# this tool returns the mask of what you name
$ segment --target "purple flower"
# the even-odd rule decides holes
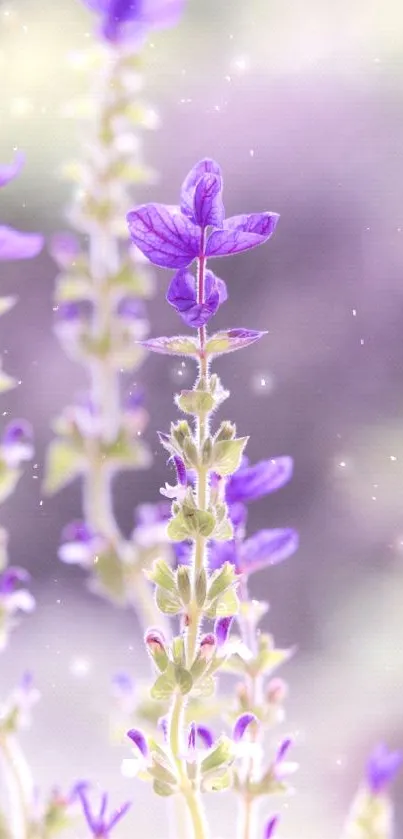
[[[393,752],[389,751],[384,744],[379,744],[372,754],[367,764],[366,777],[367,784],[372,794],[377,795],[382,794],[394,780],[403,762],[403,756],[401,752]]]
[[[226,617],[219,618],[215,621],[214,628],[214,634],[216,638],[217,644],[218,647],[222,647],[228,639],[233,619],[232,615]]]
[[[131,536],[132,540],[140,547],[147,548],[158,543],[165,543],[167,539],[166,529],[171,513],[170,503],[162,502],[158,504],[142,504],[137,507],[135,514],[136,525]]]
[[[174,307],[188,326],[196,328],[204,326],[217,311],[219,307],[227,298],[227,291],[224,281],[218,278],[209,270],[205,272],[204,283],[204,302],[198,302],[196,277],[189,271],[182,269],[176,273],[170,283],[166,297],[167,301]]]
[[[21,152],[17,152],[12,163],[7,165],[0,165],[0,188],[5,186],[15,178],[18,176],[25,162],[25,155]]]
[[[7,226],[0,226],[0,261],[6,261],[32,258],[39,254],[43,247],[44,240],[42,235],[34,233],[24,233]]]
[[[143,733],[139,730],[135,729],[131,729],[131,730],[127,732],[127,735],[137,748],[143,757],[146,758],[148,754],[148,748],[146,739]]]
[[[31,593],[24,587],[20,588],[20,584],[25,585],[30,579],[30,575],[22,568],[10,566],[0,573],[0,625],[4,614],[5,617],[13,617],[16,612],[20,611],[28,613],[33,611],[35,607],[35,600]],[[2,634],[0,632],[0,649],[2,646]]]
[[[54,235],[51,240],[49,246],[49,250],[51,255],[60,268],[69,268],[73,265],[80,254],[80,245],[78,237],[74,234],[69,232],[61,232]]]
[[[108,816],[107,817],[108,799],[108,795],[104,792],[101,797],[99,810],[96,814],[90,806],[88,798],[88,792],[85,784],[79,784],[76,790],[76,793],[81,803],[83,811],[88,827],[91,832],[94,839],[107,839],[115,826],[126,814],[131,806],[131,802],[126,802]]]
[[[1,448],[4,459],[9,466],[14,467],[18,467],[22,462],[30,460],[33,456],[34,450],[32,442],[33,436],[33,432],[32,427],[28,421],[23,419],[11,421],[5,428],[1,441]]]
[[[129,320],[146,320],[146,313],[143,301],[135,297],[126,296],[120,300],[117,309],[118,316]]]
[[[170,27],[177,23],[184,9],[185,0],[84,0],[85,4],[92,10],[102,16],[101,33],[106,40],[112,43],[126,41],[130,42],[132,46],[141,44],[149,30]]]
[[[129,212],[127,219],[132,240],[142,253],[154,264],[167,268],[186,268],[194,259],[235,254],[248,250],[267,241],[274,231],[279,217],[276,213],[267,212],[236,216],[225,220],[222,202],[222,177],[220,168],[216,162],[206,158],[195,165],[186,178],[182,186],[180,208],[161,204],[149,204],[140,206]]]
[[[86,567],[91,566],[94,556],[103,546],[102,538],[89,527],[85,521],[80,520],[76,520],[66,525],[63,530],[61,536],[62,543],[58,552],[58,556],[61,561],[67,564],[77,564]]]
[[[247,461],[235,474],[230,477],[227,483],[225,492],[227,504],[231,505],[238,502],[247,502],[258,499],[282,487],[290,480],[293,470],[293,460],[289,457],[280,457],[261,461],[251,467]]]
[[[234,725],[233,730],[233,739],[235,743],[240,742],[243,738],[249,726],[253,723],[257,722],[256,716],[252,713],[243,713],[237,720]]]

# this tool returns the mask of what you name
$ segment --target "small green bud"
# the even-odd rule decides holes
[[[178,568],[177,573],[177,588],[182,601],[185,605],[189,604],[191,597],[191,591],[190,576],[188,568],[183,565]]]
[[[184,457],[185,465],[189,467],[197,467],[199,462],[199,457],[197,448],[194,442],[191,438],[187,438],[184,442],[182,446],[182,450]]]
[[[226,441],[231,440],[235,437],[236,431],[236,425],[228,421],[222,422],[220,427],[214,438],[214,442]]]
[[[195,416],[202,416],[211,412],[215,405],[215,400],[210,392],[203,390],[196,389],[194,390],[183,390],[175,399],[176,404],[183,412],[191,414]]]
[[[172,785],[176,785],[177,781],[176,777],[173,773],[162,761],[159,755],[152,754],[152,764],[148,771],[154,778],[158,780]]]
[[[207,587],[207,575],[205,569],[203,568],[198,575],[196,580],[195,589],[195,595],[197,604],[199,608],[203,607],[206,599]]]
[[[189,425],[187,421],[184,420],[177,423],[176,425],[172,424],[171,427],[171,435],[181,447],[187,438],[191,437],[191,431]]]
[[[203,444],[202,451],[202,464],[208,467],[211,463],[213,447],[212,439],[209,437],[207,437]]]
[[[182,605],[178,597],[172,593],[172,594],[165,591],[158,587],[156,594],[156,602],[158,607],[162,613],[170,615],[174,615],[179,614],[182,610]]]
[[[216,648],[216,639],[213,633],[209,633],[202,637],[200,641],[200,645],[199,652],[201,659],[209,663],[212,659],[214,655]]]
[[[171,645],[172,655],[175,664],[182,666],[185,664],[185,647],[184,640],[182,636],[176,636],[173,640]]]
[[[158,677],[151,689],[151,698],[158,701],[170,699],[174,692],[176,687],[175,670],[174,665],[170,662],[165,672]]]

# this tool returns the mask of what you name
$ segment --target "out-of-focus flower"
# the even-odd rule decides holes
[[[274,816],[266,821],[263,832],[263,839],[271,839],[275,834],[276,829],[279,822],[279,816]]]
[[[136,684],[130,675],[125,672],[116,673],[112,680],[112,694],[116,702],[120,712],[126,715],[130,715],[135,710],[137,697]]]
[[[371,794],[375,796],[384,793],[387,789],[394,781],[403,763],[403,757],[402,753],[397,751],[393,752],[388,750],[384,744],[379,744],[372,754],[367,764],[366,777],[366,782]]]
[[[76,793],[81,803],[84,816],[88,827],[94,839],[108,839],[111,832],[117,824],[126,814],[131,806],[131,802],[126,802],[107,816],[108,802],[108,796],[106,792],[101,795],[100,806],[96,813],[91,807],[89,802],[87,785],[78,785]]]
[[[26,583],[30,580],[30,574],[25,570],[18,567],[10,566],[3,571],[0,575],[0,612],[9,616],[13,615],[17,611],[31,612],[35,607],[35,601],[31,593],[25,588],[19,588],[19,585]]]
[[[32,427],[28,421],[23,420],[15,420],[9,423],[4,430],[1,441],[1,453],[4,460],[9,467],[18,467],[22,462],[31,460],[34,454],[33,439],[33,432]]]
[[[132,533],[131,539],[140,547],[146,548],[159,543],[168,543],[166,531],[167,525],[170,518],[171,507],[169,503],[163,502],[158,504],[142,504],[137,507],[135,513],[135,527]]]
[[[296,530],[288,529],[261,530],[245,541],[231,540],[227,542],[214,542],[210,544],[209,563],[210,569],[215,570],[222,567],[225,562],[231,562],[235,567],[238,573],[248,575],[277,564],[283,561],[293,554],[298,549],[298,535]]]
[[[62,543],[59,548],[58,555],[59,559],[67,564],[77,564],[83,567],[91,567],[97,552],[101,551],[104,546],[104,540],[89,527],[85,521],[79,520],[75,520],[64,527],[61,537]]]
[[[80,245],[78,237],[74,234],[69,232],[61,232],[54,235],[51,240],[49,246],[49,250],[51,255],[60,268],[66,269],[72,266],[80,253]]]
[[[43,247],[44,240],[42,235],[34,233],[26,233],[18,231],[10,227],[2,225],[0,228],[0,261],[7,261],[32,258],[39,254]]]
[[[225,220],[222,199],[223,182],[220,166],[213,160],[203,159],[190,171],[182,186],[180,207],[158,204],[142,205],[129,212],[127,219],[132,241],[152,263],[167,268],[185,268],[197,258],[225,256],[246,251],[267,241],[274,232],[279,217],[276,213],[266,212],[235,216]]]
[[[15,731],[23,728],[27,728],[31,725],[32,709],[40,699],[40,692],[35,686],[32,673],[27,671],[22,677],[20,682],[10,695],[7,700],[4,706],[0,708],[0,729],[2,726]]]
[[[132,758],[127,758],[122,761],[121,768],[122,774],[126,777],[135,777],[148,766],[149,752],[147,742],[143,732],[138,729],[132,729],[127,732],[127,735],[131,741],[134,747]]]
[[[83,0],[86,6],[100,15],[102,20],[101,27],[101,33],[108,42],[115,43],[128,42],[132,48],[141,45],[150,30],[174,26],[179,21],[185,6],[185,0]]]
[[[293,466],[292,458],[287,456],[260,461],[251,466],[245,458],[240,468],[228,479],[225,489],[225,497],[228,504],[244,503],[256,500],[283,487],[292,478]]]

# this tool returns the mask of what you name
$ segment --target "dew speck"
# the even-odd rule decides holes
[[[88,675],[91,669],[91,662],[86,658],[82,656],[76,656],[71,659],[69,666],[69,671],[71,675],[75,677],[80,678],[84,677]]]

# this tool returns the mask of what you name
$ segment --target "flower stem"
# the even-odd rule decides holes
[[[32,799],[32,792],[33,784],[30,770],[24,755],[15,737],[3,736],[0,739],[0,755],[10,800],[10,826],[13,839],[27,839],[29,834],[29,806]]]
[[[257,802],[249,793],[247,787],[248,780],[252,780],[258,768],[256,756],[252,755],[245,759],[243,770],[243,789],[242,787],[239,808],[239,828],[238,835],[239,839],[252,839],[256,834],[255,826]],[[254,623],[247,614],[240,613],[237,618],[241,633],[242,641],[255,656],[257,651],[256,634],[256,628]],[[259,703],[261,698],[262,680],[260,676],[251,675],[247,679],[248,705],[252,711]],[[242,602],[248,602],[249,596],[247,584],[244,580],[240,587],[240,594]],[[259,733],[257,728],[253,735],[254,743],[258,743]]]

